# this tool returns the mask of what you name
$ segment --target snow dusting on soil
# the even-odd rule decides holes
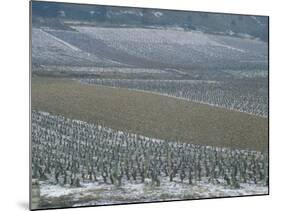
[[[126,203],[156,201],[176,200],[193,199],[218,197],[236,196],[257,195],[268,194],[268,187],[262,185],[250,184],[241,184],[240,188],[236,189],[228,187],[217,182],[208,182],[204,177],[201,181],[191,185],[186,182],[181,182],[176,179],[171,183],[168,178],[161,178],[161,186],[152,186],[150,179],[146,179],[144,184],[139,181],[123,182],[121,188],[111,184],[106,184],[101,182],[87,183],[81,183],[81,187],[76,188],[67,186],[53,185],[46,182],[40,182],[40,189],[41,197],[46,201],[52,202],[50,201],[62,197],[70,199],[69,203],[73,206],[101,205],[106,204]]]
[[[61,183],[55,183],[54,179],[45,180],[39,181],[40,197],[40,207],[45,208],[51,208],[67,206],[78,206],[97,205],[114,204],[140,202],[163,201],[207,198],[237,196],[268,194],[268,187],[261,181],[257,181],[256,184],[252,181],[245,183],[240,183],[238,187],[230,186],[225,183],[222,178],[212,179],[203,177],[198,180],[193,180],[192,182],[185,180],[181,181],[179,177],[174,177],[172,182],[169,177],[159,176],[160,183],[157,185],[149,178],[145,178],[144,182],[141,182],[141,178],[139,174],[134,181],[133,178],[127,180],[124,176],[121,180],[121,184],[113,184],[103,181],[102,175],[98,174],[96,180],[88,181],[90,180],[81,181],[79,187],[70,186],[69,184],[61,185]],[[157,139],[152,139],[142,136],[143,140],[158,143],[164,142],[163,140]],[[99,125],[98,124],[98,129],[103,129],[105,131],[112,131],[112,128],[105,128]],[[50,114],[46,112],[37,112],[44,116],[50,116]],[[72,121],[82,125],[84,121],[74,120]],[[226,148],[216,148],[221,150],[221,152],[229,150]],[[117,134],[122,135],[123,131],[116,131]],[[64,134],[61,138],[65,138]]]

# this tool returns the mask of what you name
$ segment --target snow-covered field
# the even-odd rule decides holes
[[[192,31],[178,31],[171,29],[155,29],[129,28],[122,28],[118,29],[112,28],[90,27],[79,27],[75,26],[74,28],[80,32],[87,35],[92,38],[101,40],[110,46],[121,51],[128,52],[132,55],[161,63],[165,62],[176,65],[192,63],[190,64],[204,65],[205,61],[210,66],[215,65],[210,62],[217,63],[225,62],[219,60],[224,60],[230,64],[234,61],[238,62],[243,59],[261,61],[265,63],[267,62],[266,50],[267,48],[266,44],[257,40],[237,38],[211,35],[200,32]]]
[[[166,71],[159,69],[142,68],[138,68],[122,67],[123,68],[117,67],[105,67],[85,66],[67,66],[49,65],[41,65],[34,70],[34,71],[38,71],[36,70],[43,71],[65,71],[74,72],[103,73],[129,73],[127,74],[142,73],[160,74],[164,74],[167,72]]]
[[[166,140],[161,140],[145,136],[112,129],[101,123],[92,124],[55,115],[40,111],[32,111],[32,177],[39,180],[40,196],[39,207],[45,208],[69,206],[94,205],[184,199],[191,199],[262,194],[268,194],[268,163],[267,153],[263,152],[197,145]],[[131,89],[165,95],[262,116],[266,118],[268,114],[267,59],[267,44],[256,39],[213,35],[200,32],[158,28],[110,28],[82,26],[78,23],[72,26],[73,30],[61,30],[46,28],[32,28],[32,55],[33,71],[74,72],[88,73],[95,78],[95,74],[110,73],[122,75],[127,74],[173,76],[172,78],[189,79],[193,80],[162,80],[158,80],[96,79],[79,79],[81,83]],[[154,16],[162,16],[159,12]]]
[[[39,28],[32,28],[32,62],[37,64],[48,65],[87,65],[85,66],[94,65],[98,65],[104,63],[112,64],[116,65],[116,63],[112,61],[102,58],[98,58],[95,54],[90,54],[80,49],[75,45],[73,45],[68,42],[53,35],[47,31]]]
[[[32,28],[32,54],[34,62],[50,64],[80,65],[114,65],[116,62],[125,66],[132,66],[142,68],[162,68],[166,67],[175,68],[182,68],[186,70],[197,68],[209,69],[224,68],[238,68],[236,67],[252,68],[258,65],[264,68],[267,66],[267,44],[261,41],[245,38],[237,38],[225,36],[217,36],[194,31],[181,31],[170,29],[118,28],[88,27],[82,26],[73,26],[74,31],[48,29]]]
[[[51,204],[54,198],[66,197],[71,198],[70,205],[74,206],[101,205],[108,204],[142,202],[173,200],[195,199],[221,197],[254,195],[267,194],[268,192],[268,188],[262,185],[248,184],[241,184],[241,187],[237,189],[228,187],[222,184],[215,184],[208,182],[208,180],[204,178],[196,183],[191,185],[186,182],[182,182],[178,180],[171,182],[166,178],[161,178],[161,186],[151,186],[151,179],[146,179],[144,183],[140,182],[124,182],[121,187],[117,187],[114,185],[95,182],[96,183],[82,183],[79,188],[69,186],[53,185],[42,181],[40,184],[41,197],[43,197],[45,201]]]
[[[219,147],[205,146],[176,142],[171,142],[147,137],[140,135],[114,130],[101,125],[91,124],[77,120],[73,120],[43,112],[32,111],[32,177],[39,179],[40,197],[39,207],[45,208],[52,207],[109,204],[152,201],[187,199],[264,194],[268,194],[268,172],[267,153],[255,151],[231,149]]]

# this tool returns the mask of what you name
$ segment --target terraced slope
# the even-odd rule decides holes
[[[83,27],[75,26],[75,31],[43,29],[33,29],[33,43],[32,47],[33,53],[33,61],[39,63],[60,64],[81,66],[94,65],[117,65],[151,68],[174,68],[183,70],[202,69],[210,70],[230,68],[231,69],[267,68],[267,44],[261,41],[243,38],[236,38],[225,36],[216,36],[199,32],[167,29],[122,28]]]

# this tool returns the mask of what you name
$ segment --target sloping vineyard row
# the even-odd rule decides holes
[[[223,81],[210,83],[209,81],[198,81],[198,82],[191,80],[139,80],[117,79],[81,79],[80,82],[87,84],[92,84],[108,86],[121,88],[125,88],[141,90],[155,92],[163,94],[186,99],[190,101],[204,103],[216,106],[248,113],[266,117],[268,116],[268,106],[267,89],[266,85],[253,80],[249,81],[237,80],[222,82]]]
[[[189,184],[193,184],[202,180],[208,183],[219,184],[234,188],[239,188],[240,184],[249,184],[268,185],[268,169],[267,154],[255,151],[239,150],[233,150],[225,148],[214,147],[172,142],[149,138],[142,136],[113,130],[102,126],[69,119],[59,116],[54,116],[47,113],[32,111],[32,177],[37,178],[42,181],[47,181],[51,184],[69,185],[73,187],[79,187],[82,182],[97,182],[105,184],[113,184],[117,186],[134,181],[143,182],[149,180],[151,185],[160,186],[162,178],[168,178],[171,182],[176,179]]]

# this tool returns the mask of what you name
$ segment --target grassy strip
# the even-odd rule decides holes
[[[266,151],[268,146],[268,119],[247,114],[214,107],[159,95],[134,91],[125,89],[119,89],[97,86],[90,86],[79,84],[78,82],[67,79],[60,79],[32,77],[32,109],[45,111],[55,114],[60,114],[69,118],[77,119],[102,124],[112,128],[156,138],[184,141],[189,143],[247,149]]]

